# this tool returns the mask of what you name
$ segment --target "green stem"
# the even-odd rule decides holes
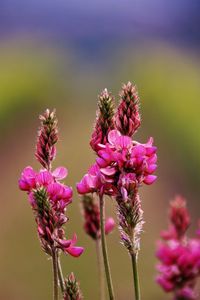
[[[52,259],[53,275],[53,279],[54,291],[53,298],[54,300],[58,300],[58,270],[57,257],[57,253],[55,249],[52,249]]]
[[[100,300],[104,300],[105,298],[105,289],[104,284],[103,267],[103,261],[101,249],[101,240],[98,238],[96,241],[96,248],[97,262],[99,277],[99,292]]]
[[[139,278],[137,266],[137,258],[136,254],[131,254],[132,265],[133,273],[134,286],[135,292],[135,300],[140,300],[141,298],[140,293],[140,289]]]
[[[58,277],[62,293],[64,294],[65,290],[64,279],[62,269],[60,260],[60,256],[58,254],[58,261],[57,259],[58,269]]]
[[[104,264],[106,276],[109,295],[110,300],[114,300],[114,295],[112,282],[110,269],[107,252],[107,248],[105,236],[105,228],[104,230],[105,224],[105,211],[103,195],[99,195],[100,207],[100,221],[101,235],[102,249]]]

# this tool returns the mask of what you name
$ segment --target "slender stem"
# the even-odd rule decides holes
[[[60,260],[60,256],[58,254],[58,261],[57,259],[58,269],[58,277],[62,293],[64,294],[65,289],[64,280],[62,269]]]
[[[54,291],[53,298],[54,300],[58,300],[58,272],[57,257],[57,253],[55,249],[52,249],[52,261],[53,273],[53,277]]]
[[[101,240],[98,238],[96,241],[96,249],[97,261],[99,277],[99,292],[100,300],[104,300],[105,298],[105,288],[104,284],[103,267],[103,261],[101,249]]]
[[[109,295],[110,300],[114,300],[114,295],[112,282],[110,269],[107,252],[107,247],[106,243],[104,226],[105,222],[105,211],[103,195],[99,195],[100,205],[100,221],[101,235],[102,249],[104,264],[106,276],[108,289]]]
[[[135,292],[135,298],[136,300],[140,300],[141,298],[140,293],[140,289],[139,278],[137,266],[137,258],[136,254],[131,254],[132,265],[133,273],[134,286]]]

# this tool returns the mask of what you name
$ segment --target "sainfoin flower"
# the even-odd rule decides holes
[[[40,118],[42,121],[42,126],[39,132],[36,150],[36,156],[37,158],[44,168],[39,171],[35,171],[32,167],[29,166],[24,169],[19,180],[19,188],[22,190],[27,192],[29,201],[34,213],[39,237],[43,249],[47,254],[52,255],[52,251],[59,249],[65,253],[77,257],[81,255],[84,248],[76,246],[77,238],[75,233],[72,239],[65,239],[65,232],[63,226],[67,221],[68,219],[65,214],[67,207],[72,201],[72,189],[64,184],[62,181],[67,175],[67,169],[63,167],[56,168],[53,172],[51,169],[52,160],[56,157],[54,155],[56,151],[55,144],[58,138],[57,135],[57,120],[54,112],[47,111]]]
[[[196,281],[200,275],[200,240],[196,238],[191,239],[186,236],[186,231],[190,222],[189,214],[186,205],[186,200],[179,196],[171,202],[169,215],[170,219],[170,225],[169,230],[161,234],[163,240],[158,242],[157,250],[156,254],[160,261],[157,267],[159,274],[157,277],[157,281],[166,292],[172,292],[175,300],[190,300],[197,299],[197,294],[195,290]]]
[[[139,248],[139,242],[138,237],[142,229],[143,219],[143,212],[141,208],[141,203],[138,192],[139,187],[143,184],[151,185],[155,181],[157,177],[154,173],[157,167],[157,149],[153,144],[153,138],[151,138],[144,144],[132,140],[132,136],[136,131],[140,124],[139,105],[139,100],[135,86],[129,83],[123,86],[122,98],[115,116],[115,129],[109,130],[106,137],[103,142],[99,141],[96,161],[89,169],[82,179],[77,185],[77,189],[80,194],[96,193],[99,195],[109,195],[116,199],[117,203],[118,216],[122,241],[129,248],[129,252]],[[131,243],[131,238],[135,230],[134,239]]]

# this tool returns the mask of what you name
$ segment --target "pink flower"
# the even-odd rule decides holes
[[[79,247],[75,246],[75,245],[77,241],[77,237],[75,233],[73,237],[71,240],[60,240],[58,241],[61,249],[66,253],[67,253],[74,257],[78,257],[83,253],[84,249],[83,247]]]
[[[48,171],[44,169],[42,170],[40,170],[40,172],[36,174],[35,178],[36,184],[37,187],[41,187],[42,186],[46,187],[53,182],[54,182],[54,179],[51,173]]]
[[[157,267],[159,274],[157,278],[157,281],[166,292],[174,292],[174,300],[191,300],[198,299],[194,289],[197,279],[200,275],[200,239],[190,239],[185,235],[190,222],[190,218],[186,206],[186,201],[180,197],[176,197],[175,200],[170,203],[170,225],[168,231],[162,232],[162,237],[164,241],[158,243],[156,256],[160,259],[160,263]]]
[[[64,207],[72,202],[72,189],[65,185],[57,182],[53,182],[55,183],[51,183],[47,188],[47,190],[50,200],[54,206],[55,203],[56,205],[58,201],[59,203],[60,206],[61,204],[61,208],[66,208]]]
[[[28,191],[28,192],[32,189],[36,187],[36,173],[33,169],[32,167],[28,166],[23,171],[19,180],[19,188],[24,191]]]
[[[128,169],[130,174],[131,173],[135,174],[135,183],[140,185],[143,181],[146,184],[151,184],[155,181],[157,177],[153,174],[157,168],[156,161],[157,161],[156,150],[157,149],[153,144],[153,140],[151,137],[146,144],[140,144],[132,141],[130,137],[126,136],[122,136],[117,130],[113,130],[109,132],[108,137],[109,144],[102,146],[102,149],[98,153],[99,156],[96,161],[99,166],[102,174],[110,176],[115,177],[115,174],[122,172],[127,172]]]

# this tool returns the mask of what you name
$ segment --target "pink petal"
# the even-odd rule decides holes
[[[18,182],[19,188],[23,191],[29,191],[30,187],[28,183],[22,179],[21,178]]]
[[[120,132],[117,130],[111,130],[108,134],[108,140],[111,145],[116,145],[116,143],[117,139],[121,136]]]
[[[148,185],[152,184],[157,178],[157,176],[153,175],[147,175],[144,180],[144,183]]]
[[[99,157],[96,159],[97,164],[101,167],[106,167],[108,163],[106,163],[108,162],[103,159]]]
[[[128,149],[132,146],[132,139],[130,137],[126,136],[120,136],[121,137],[118,137],[117,143],[119,144],[117,145],[121,147],[119,148],[125,149],[123,148]]]
[[[101,169],[101,173],[105,174],[103,175],[111,176],[115,174],[116,173],[116,169],[114,168],[101,168],[100,171]]]
[[[115,226],[115,222],[113,218],[111,217],[110,217],[106,220],[105,225],[105,233],[108,234],[112,232]]]
[[[52,173],[52,174],[57,180],[61,180],[65,178],[68,174],[68,172],[66,168],[64,167],[59,167],[55,169]]]
[[[151,174],[157,169],[157,165],[156,164],[152,164],[147,167],[147,171],[150,175]]]
[[[64,250],[74,257],[78,257],[83,253],[84,249],[83,247],[71,247],[67,248]]]
[[[36,183],[43,186],[46,186],[52,183],[53,181],[53,177],[51,173],[49,171],[45,170],[41,170],[39,173],[39,174],[36,175]]]
[[[71,245],[71,240],[65,240],[59,239],[58,242],[62,247],[67,248]]]
[[[88,186],[86,185],[85,184],[82,180],[81,182],[77,183],[76,186],[77,190],[79,194],[85,194],[90,192],[90,190]]]
[[[76,244],[77,240],[77,235],[74,233],[73,237],[71,241],[71,245],[74,246]]]

